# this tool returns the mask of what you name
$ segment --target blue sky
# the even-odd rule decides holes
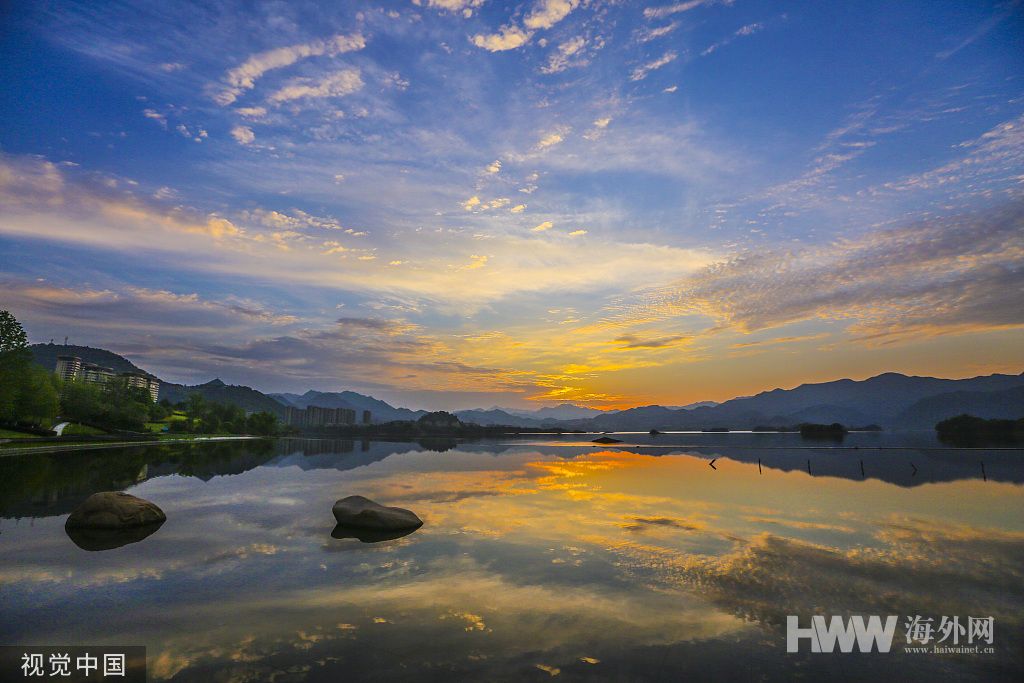
[[[64,338],[118,350],[166,379],[195,382],[215,376],[267,390],[355,389],[415,407],[522,406],[571,400],[601,407],[724,398],[765,388],[892,370],[954,376],[1023,369],[1022,182],[1024,175],[1024,11],[1019,2],[659,2],[424,0],[392,3],[26,3],[6,9],[0,44],[0,239],[3,297],[37,342]]]

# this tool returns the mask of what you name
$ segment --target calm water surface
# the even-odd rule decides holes
[[[795,435],[672,434],[659,436],[618,435],[626,444],[598,448],[578,436],[501,442],[409,443],[292,440],[154,447],[0,458],[0,644],[146,644],[151,681],[526,680],[1019,680],[1024,671],[1024,451],[934,450],[930,435],[852,435],[838,448],[809,448]],[[169,521],[141,541],[102,551],[83,550],[63,530],[68,513],[91,492],[121,488],[159,504]],[[891,654],[786,654],[785,618],[793,613],[807,625],[810,614],[902,615]],[[913,654],[905,651],[906,616],[994,616],[994,654]],[[426,522],[412,535],[375,543],[332,537],[334,500],[354,493],[413,510]]]

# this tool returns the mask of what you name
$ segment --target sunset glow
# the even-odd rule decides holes
[[[722,400],[775,387],[887,372],[957,378],[1024,368],[1024,56],[1019,45],[1024,26],[1019,2],[930,3],[663,2],[416,0],[409,2],[282,3],[254,8],[246,3],[16,3],[5,11],[0,56],[0,302],[22,321],[32,342],[62,341],[111,349],[167,381],[197,383],[217,378],[267,391],[354,390],[411,408],[530,407],[567,402],[601,408]]]

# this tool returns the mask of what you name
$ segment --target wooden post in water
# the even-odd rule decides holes
[[[762,474],[761,462],[760,458],[758,458],[758,462],[759,474]]]
[[[811,474],[810,461],[808,458],[807,463],[807,470],[809,475]]]
[[[983,476],[983,480],[987,482],[987,477],[984,464],[983,461],[980,461]]]
[[[865,477],[865,473],[863,461],[861,458],[860,463],[860,468],[863,479]]]

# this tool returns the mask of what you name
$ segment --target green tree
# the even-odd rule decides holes
[[[76,380],[65,383],[62,388],[61,397],[61,413],[63,417],[69,420],[100,425],[104,420],[104,404],[102,388],[96,384]]]
[[[186,407],[186,413],[188,418],[190,431],[195,431],[196,420],[201,420],[205,409],[205,400],[203,396],[197,392],[188,395]]]
[[[278,422],[277,418],[273,413],[267,412],[258,412],[250,415],[246,418],[247,428],[250,433],[263,436],[272,436],[278,434]]]
[[[31,403],[32,386],[39,382],[39,376],[34,371],[31,352],[28,348],[25,331],[17,320],[9,311],[0,310],[0,421],[11,423],[25,422],[40,423],[55,414],[45,410],[46,396],[37,404]],[[34,416],[28,413],[41,413]]]
[[[41,367],[31,364],[26,369],[19,382],[17,402],[18,421],[45,427],[51,426],[60,409],[60,398],[57,386],[58,381],[55,375]]]
[[[0,353],[0,421],[7,422],[14,422],[18,419],[16,406],[21,378],[25,371],[27,364],[24,350],[17,349]]]
[[[8,310],[0,310],[0,353],[4,353],[15,350],[26,349],[28,345],[25,331],[15,317]]]
[[[61,401],[61,413],[68,420],[87,423],[107,430],[142,430],[149,416],[151,402],[148,394],[145,390],[129,386],[126,380],[114,379],[102,385],[80,381],[74,381],[64,384]]]

